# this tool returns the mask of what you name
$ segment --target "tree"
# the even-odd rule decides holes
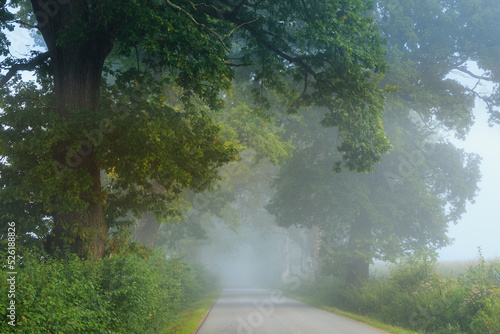
[[[130,212],[137,216],[144,211],[156,211],[157,215],[165,214],[164,204],[176,198],[182,188],[205,189],[217,175],[217,167],[234,158],[234,150],[217,139],[218,128],[207,115],[221,107],[220,90],[228,88],[233,77],[233,67],[247,65],[253,68],[250,78],[260,87],[255,92],[262,102],[266,101],[263,91],[273,88],[282,94],[284,103],[291,107],[313,104],[329,108],[329,115],[322,122],[341,129],[344,141],[340,148],[343,153],[345,165],[352,169],[368,170],[389,147],[380,122],[383,96],[376,83],[387,67],[383,61],[383,44],[372,18],[365,14],[370,7],[369,1],[355,0],[311,2],[235,1],[201,2],[157,0],[115,2],[106,0],[34,1],[11,0],[6,7],[22,6],[15,21],[22,27],[39,30],[47,46],[47,52],[35,52],[25,59],[5,58],[1,65],[8,70],[0,80],[3,113],[0,155],[4,157],[1,168],[2,222],[15,219],[23,222],[21,232],[34,232],[40,226],[49,226],[58,245],[65,240],[70,242],[72,250],[82,256],[103,257],[109,227]],[[138,63],[126,70],[117,70],[105,64],[112,50],[125,57],[135,53]],[[35,69],[39,86],[20,81],[18,71]],[[165,95],[174,86],[181,93],[176,105],[167,102]],[[14,21],[2,5],[2,27]],[[105,188],[101,181],[101,171],[115,175]],[[168,191],[158,194],[152,191],[153,179]],[[294,85],[285,84],[292,77]],[[2,47],[7,45],[2,34]]]
[[[277,193],[269,207],[280,225],[319,226],[326,240],[325,270],[344,275],[349,282],[356,283],[368,277],[368,266],[372,259],[392,260],[405,253],[424,248],[436,249],[449,243],[445,232],[449,223],[457,221],[465,209],[465,203],[473,199],[478,179],[478,157],[461,152],[446,142],[439,141],[439,129],[453,130],[458,137],[464,137],[472,123],[472,111],[475,95],[474,90],[447,78],[452,70],[465,70],[467,60],[478,61],[487,54],[472,54],[460,32],[471,19],[465,13],[464,2],[428,1],[424,2],[400,1],[378,1],[374,11],[383,36],[387,41],[386,60],[391,70],[381,83],[398,89],[395,93],[387,95],[384,114],[384,125],[395,151],[383,157],[382,162],[376,165],[374,173],[357,175],[346,172],[341,175],[330,175],[327,166],[339,158],[329,153],[327,147],[339,145],[334,138],[329,138],[309,120],[296,141],[302,147],[282,170],[276,182]],[[476,2],[473,10],[485,14],[479,8],[484,5]],[[299,133],[302,125],[292,124],[294,133]]]
[[[412,105],[420,114],[425,122],[431,125],[437,120],[440,125],[453,129],[461,138],[465,135],[473,120],[470,106],[474,98],[482,99],[487,105],[491,124],[499,122],[499,108],[500,104],[498,83],[500,79],[497,58],[500,41],[497,26],[500,13],[500,4],[494,0],[469,1],[465,0],[434,0],[422,2],[399,0],[377,0],[377,21],[381,29],[381,34],[387,39],[388,62],[393,70],[396,64],[402,65],[398,71],[404,70],[408,73],[402,81],[400,76],[386,77],[386,83],[405,88],[406,94],[400,94],[399,98]],[[465,85],[449,78],[451,72],[476,81],[472,84]],[[493,86],[490,94],[481,93],[479,89],[484,81]],[[472,70],[474,62],[480,70]]]
[[[290,143],[282,140],[283,129],[275,124],[277,120],[249,107],[245,102],[251,102],[246,95],[247,91],[242,83],[235,83],[233,89],[225,93],[226,97],[226,102],[223,112],[213,115],[214,119],[221,129],[219,140],[233,143],[240,153],[238,159],[225,165],[219,169],[220,179],[212,190],[199,193],[188,190],[184,190],[180,200],[170,205],[180,205],[187,204],[184,210],[179,210],[182,215],[172,216],[168,219],[168,226],[163,226],[164,235],[161,242],[168,243],[170,247],[175,248],[174,244],[185,236],[200,238],[206,237],[206,232],[202,225],[204,215],[214,216],[224,220],[227,216],[229,211],[235,211],[230,208],[242,190],[248,188],[248,181],[255,173],[254,168],[263,168],[258,164],[267,158],[273,165],[278,165],[291,155],[292,147]],[[156,239],[161,225],[151,214],[146,214],[137,222],[135,230],[135,240],[154,248]],[[242,213],[233,212],[231,220]],[[168,232],[169,238],[164,237]],[[221,216],[225,213],[226,217]]]
[[[439,128],[453,130],[457,136],[463,138],[472,124],[472,109],[475,97],[486,101],[493,123],[497,117],[498,99],[496,90],[489,96],[480,94],[475,90],[482,81],[498,82],[492,54],[499,43],[492,18],[499,8],[498,3],[490,1],[420,1],[377,1],[375,11],[382,34],[387,40],[387,61],[392,70],[381,83],[398,89],[397,94],[388,94],[385,109],[385,128],[396,151],[383,158],[383,162],[376,166],[374,175],[355,175],[347,173],[342,176],[328,175],[324,160],[337,160],[324,148],[339,144],[325,137],[320,138],[314,134],[320,130],[310,124],[297,141],[303,148],[296,152],[293,159],[284,167],[276,184],[278,192],[269,208],[283,225],[297,224],[307,226],[321,226],[325,235],[336,247],[327,247],[334,256],[336,266],[343,268],[349,281],[355,282],[368,276],[368,263],[374,258],[391,259],[407,251],[424,247],[439,248],[448,242],[445,233],[448,223],[457,221],[464,209],[464,202],[472,200],[478,178],[478,158],[461,152],[444,142],[425,142],[424,137],[436,138]],[[447,78],[452,71],[458,71],[478,80],[476,85],[468,86]],[[474,61],[485,70],[484,74],[474,73],[467,68]],[[428,232],[418,235],[411,227],[411,222]],[[415,218],[405,222],[391,219],[396,215]],[[443,203],[449,203],[450,212],[443,211]],[[384,241],[379,231],[385,231],[389,237]],[[416,118],[425,131],[414,124]],[[393,243],[398,251],[391,253]],[[455,185],[449,181],[457,176]],[[453,170],[465,173],[461,177]],[[305,193],[293,189],[305,189]],[[299,125],[292,132],[297,133]]]
[[[479,158],[473,154],[467,154],[445,141],[436,140],[432,142],[425,141],[429,134],[409,119],[398,119],[392,115],[387,115],[384,123],[395,149],[377,164],[373,173],[360,174],[353,172],[331,173],[331,165],[338,158],[331,154],[329,148],[335,145],[335,140],[324,129],[318,128],[314,119],[306,121],[309,127],[300,139],[302,146],[279,172],[279,176],[274,183],[277,191],[267,208],[276,218],[277,223],[281,226],[319,227],[323,235],[323,271],[345,276],[348,283],[356,284],[368,278],[368,266],[375,259],[392,261],[407,254],[425,249],[435,250],[448,244],[447,229],[449,223],[456,223],[464,212],[467,201],[472,201],[476,192],[479,175]]]

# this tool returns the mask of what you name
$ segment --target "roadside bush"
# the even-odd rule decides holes
[[[413,293],[421,282],[430,279],[433,275],[433,269],[435,265],[435,261],[425,255],[420,255],[406,258],[390,268],[388,277],[382,277],[372,278],[359,287],[348,287],[344,294],[345,298],[343,304],[338,306],[344,308],[352,312],[368,315],[372,315],[382,321],[400,326],[408,325],[408,320],[414,318],[419,312]]]
[[[198,300],[200,296],[206,291],[214,291],[217,286],[217,277],[206,269],[202,264],[196,263],[192,263],[185,269],[185,273],[182,277],[183,286],[185,287],[183,296],[185,304],[189,304],[194,302]]]
[[[388,278],[380,278],[366,282],[360,287],[355,287],[347,288],[344,294],[345,296],[343,304],[337,306],[352,312],[365,315],[371,315],[384,322],[396,325],[403,325],[415,311],[413,300],[411,295],[395,285]]]
[[[416,262],[411,259],[395,266],[390,272],[390,277],[369,281],[359,289],[353,289],[346,293],[350,296],[351,310],[356,305],[362,314],[368,314],[388,323],[405,327],[425,333],[469,333],[473,334],[500,333],[500,294],[497,276],[498,261],[487,264],[482,258],[478,265],[470,267],[463,275],[456,277],[447,277],[435,273],[432,262]]]
[[[456,276],[446,276],[435,272],[435,262],[425,257],[407,258],[391,268],[387,276],[373,277],[359,287],[349,287],[344,284],[330,284],[341,280],[331,279],[320,279],[316,285],[312,282],[303,282],[298,292],[300,295],[313,296],[314,302],[343,309],[347,311],[369,316],[390,324],[408,328],[423,333],[456,334],[500,334],[500,260],[487,262],[480,258],[477,264],[469,267],[463,274]]]
[[[477,265],[469,267],[466,272],[453,280],[448,286],[448,288],[443,294],[442,300],[446,307],[446,310],[441,318],[441,323],[447,322],[459,328],[463,333],[500,333],[500,280],[498,280],[498,270],[500,263],[497,261],[487,263],[481,258]]]
[[[16,283],[16,333],[157,333],[167,326],[183,308],[200,297],[203,288],[197,279],[198,272],[202,275],[201,269],[194,269],[178,258],[165,259],[163,254],[157,253],[142,257],[132,254],[116,254],[98,261],[82,260],[71,254],[64,259],[43,259],[38,255],[25,251],[22,268],[17,268]],[[8,333],[12,328],[7,322],[5,311],[10,300],[7,295],[8,287],[2,283],[0,290],[1,315],[0,332]],[[5,282],[7,278],[7,271],[3,269],[0,279]]]

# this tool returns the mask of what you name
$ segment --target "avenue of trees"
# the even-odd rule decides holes
[[[391,1],[377,3],[375,15],[381,34],[386,40],[386,59],[391,69],[380,82],[381,87],[397,87],[397,91],[386,94],[382,123],[392,146],[391,152],[384,155],[382,161],[375,164],[373,172],[360,173],[343,168],[340,173],[334,173],[343,156],[335,150],[344,143],[337,129],[324,128],[320,123],[329,111],[313,105],[294,117],[284,117],[284,107],[274,100],[272,116],[276,125],[285,130],[280,137],[294,146],[293,156],[277,169],[266,172],[275,175],[272,189],[264,187],[257,193],[254,180],[251,185],[241,186],[245,179],[241,173],[228,178],[234,182],[232,194],[235,198],[250,193],[258,197],[264,190],[265,197],[271,199],[266,209],[274,215],[279,226],[306,228],[305,236],[295,237],[305,254],[314,258],[314,269],[329,274],[343,277],[352,284],[357,284],[368,278],[368,265],[375,260],[394,261],[404,256],[417,253],[431,254],[450,243],[447,233],[449,225],[458,223],[468,203],[473,203],[478,190],[480,157],[456,148],[447,139],[449,135],[464,138],[473,122],[472,112],[476,99],[485,100],[492,124],[497,124],[498,86],[491,84],[493,91],[488,95],[479,93],[482,83],[495,83],[496,65],[489,50],[500,44],[493,32],[485,31],[481,39],[471,42],[463,37],[466,29],[480,19],[493,25],[489,12],[499,9],[494,3],[484,2],[472,6],[468,3],[431,1],[424,4]],[[195,213],[188,222],[199,221],[200,206],[207,214],[203,220],[221,220],[229,224],[241,220],[236,213],[222,218],[213,212],[206,194],[201,194],[203,201],[194,201]],[[238,204],[237,199],[229,206],[256,226],[260,225],[252,215],[261,206],[246,202]],[[450,73],[461,74],[474,80],[472,87],[448,78]],[[277,235],[267,233],[278,246],[274,252],[284,252],[283,235]],[[247,171],[233,166],[230,173]],[[231,240],[216,238],[221,243],[230,245]],[[471,71],[475,62],[482,70]],[[285,238],[293,239],[294,232],[290,231]],[[283,273],[287,272],[287,264],[282,262]],[[268,185],[267,177],[260,176],[264,184]],[[236,86],[235,90],[245,91],[245,87]],[[195,230],[204,231],[202,223]],[[269,231],[270,227],[262,227],[261,231]],[[257,166],[258,173],[265,171]],[[195,243],[195,250],[202,246]],[[211,230],[209,222],[205,229]],[[488,49],[480,53],[479,48]],[[470,43],[477,43],[473,49]]]
[[[89,261],[109,258],[118,246],[145,252],[143,246],[122,246],[120,238],[130,238],[149,248],[166,246],[170,254],[183,253],[190,259],[199,261],[204,238],[211,243],[213,252],[226,253],[239,241],[219,230],[244,231],[246,241],[257,253],[278,265],[283,279],[290,275],[289,243],[292,238],[313,261],[312,269],[357,285],[368,278],[368,266],[375,260],[394,261],[412,253],[432,254],[450,243],[447,226],[457,223],[478,192],[480,156],[454,147],[446,136],[465,138],[474,120],[473,109],[477,100],[485,102],[491,126],[500,123],[500,20],[500,3],[496,0],[378,0],[279,1],[225,0],[209,1],[169,0],[117,1],[101,0],[0,0],[0,241],[6,244],[8,222],[16,222],[17,244],[42,248],[48,255],[59,255],[62,249]],[[38,43],[22,59],[11,51],[14,29],[28,31]],[[35,80],[23,80],[22,73],[31,72]],[[467,78],[467,83],[451,80],[451,75]],[[489,94],[481,93],[482,84],[492,88]]]
[[[220,92],[230,88],[235,68],[247,66],[246,77],[254,83],[251,91],[263,114],[270,104],[269,90],[292,112],[301,106],[313,105],[329,110],[322,123],[342,131],[342,165],[357,171],[368,171],[390,147],[381,123],[383,95],[377,84],[387,67],[383,59],[383,40],[372,17],[365,14],[372,9],[371,3],[363,0],[320,2],[273,2],[221,1],[214,3],[179,1],[121,1],[76,1],[1,1],[1,24],[4,30],[12,30],[14,24],[41,34],[46,46],[46,51],[33,51],[24,59],[9,54],[9,41],[4,33],[0,37],[5,72],[0,82],[2,96],[1,175],[2,226],[15,219],[19,227],[19,235],[45,237],[48,252],[68,244],[71,251],[83,257],[101,258],[105,252],[109,228],[118,226],[129,215],[136,217],[151,211],[157,219],[174,214],[168,204],[177,198],[183,189],[204,190],[217,178],[217,168],[237,157],[233,143],[219,139],[220,129],[210,116],[225,104]],[[23,82],[19,75],[21,70],[34,70],[37,82]],[[136,58],[128,65],[118,66],[106,62],[110,57],[114,60]]]

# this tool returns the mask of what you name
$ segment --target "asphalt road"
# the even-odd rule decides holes
[[[224,290],[210,311],[197,334],[324,334],[380,334],[384,332],[375,329],[345,318],[313,307],[295,300],[285,297],[278,291],[272,291],[261,289],[233,288]]]

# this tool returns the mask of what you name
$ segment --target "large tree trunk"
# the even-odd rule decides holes
[[[47,240],[53,243],[56,248],[49,248],[50,251],[67,246],[69,251],[76,254],[80,257],[85,258],[89,257],[98,258],[103,257],[108,239],[108,227],[104,218],[103,207],[102,203],[94,201],[87,197],[93,195],[90,193],[84,193],[80,196],[89,204],[82,212],[73,212],[54,215],[54,228],[52,232],[53,236]],[[92,188],[92,193],[96,194],[100,194],[100,171],[96,168],[88,171],[93,175],[94,184]]]
[[[40,30],[51,54],[51,60],[50,64],[54,80],[55,107],[53,111],[65,118],[71,118],[73,110],[87,110],[90,114],[98,108],[100,96],[100,84],[104,61],[113,47],[113,39],[105,34],[90,33],[96,24],[90,15],[88,1],[80,0],[49,2],[32,0],[32,5],[35,13],[45,13],[43,20],[39,18]],[[71,251],[83,257],[101,258],[104,254],[108,230],[104,215],[99,165],[95,158],[92,147],[86,147],[84,152],[69,152],[67,146],[78,143],[70,142],[60,143],[62,151],[54,158],[67,168],[85,170],[93,180],[93,184],[90,189],[81,193],[79,197],[87,203],[87,207],[82,211],[77,211],[66,213],[54,213],[54,220],[53,237],[48,241],[60,246],[64,244],[63,240],[69,241]],[[80,38],[59,40],[62,31],[70,27],[76,31],[80,28],[86,38]]]
[[[350,237],[348,245],[348,252],[349,260],[347,264],[347,271],[346,280],[349,285],[359,286],[364,281],[368,280],[369,276],[369,268],[372,258],[372,252],[371,247],[372,241],[371,224],[368,219],[366,219],[365,215],[359,215],[356,220],[351,226]]]

